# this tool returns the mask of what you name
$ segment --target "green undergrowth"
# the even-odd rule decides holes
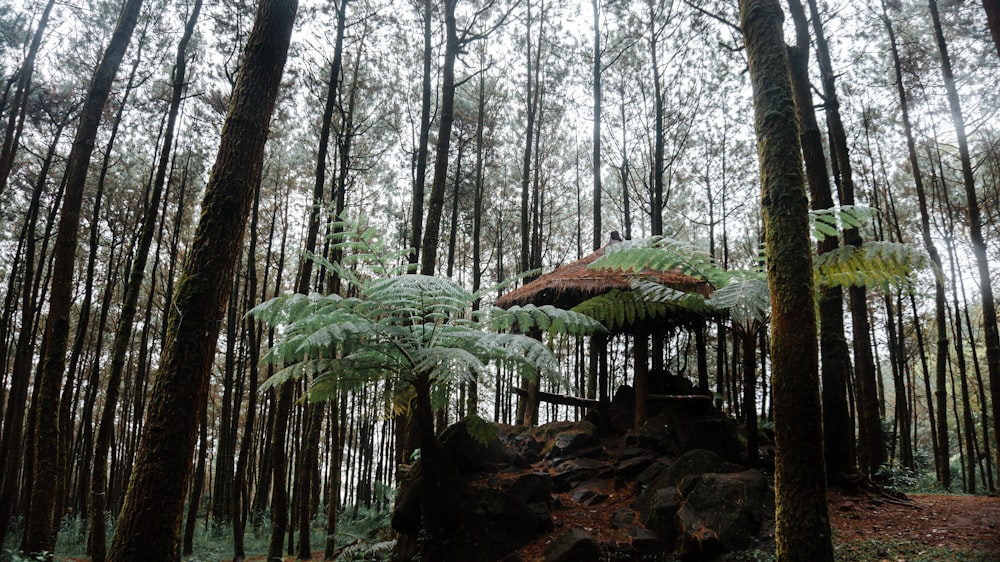
[[[390,512],[386,509],[347,506],[340,513],[335,543],[339,549],[352,544],[352,554],[337,558],[341,560],[375,560],[372,556],[364,554],[368,545],[375,545],[386,541]],[[192,553],[181,558],[186,562],[214,562],[231,559],[233,554],[232,526],[228,525],[216,525],[202,517],[195,528]],[[63,521],[58,534],[53,558],[56,562],[86,559],[87,536],[89,528],[85,519],[78,517],[67,517]],[[266,555],[271,529],[270,513],[258,514],[256,524],[248,520],[244,541],[247,557]],[[43,559],[47,553],[30,557],[17,549],[24,531],[19,521],[15,521],[0,550],[0,562],[26,562]],[[324,550],[326,539],[326,525],[325,508],[311,522],[310,545],[314,552]],[[115,522],[108,520],[108,543]]]
[[[834,541],[836,560],[843,562],[861,562],[889,560],[894,561],[903,560],[907,562],[1000,562],[1000,553],[975,552],[945,547],[933,547],[907,540],[896,539],[867,538],[869,539],[857,539],[847,542]]]

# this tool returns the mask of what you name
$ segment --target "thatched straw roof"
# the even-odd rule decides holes
[[[559,267],[514,290],[503,295],[494,303],[501,308],[528,304],[543,305],[548,304],[567,309],[571,308],[589,299],[615,289],[626,291],[631,289],[630,280],[635,274],[628,274],[615,270],[589,269],[588,265],[604,254],[604,246],[593,253],[579,260]],[[678,272],[650,272],[640,274],[643,276],[674,289],[687,292],[695,292],[707,295],[709,291],[707,283],[694,277]]]

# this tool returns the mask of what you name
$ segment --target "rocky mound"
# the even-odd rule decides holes
[[[597,419],[577,422],[557,422],[534,428],[506,427],[485,444],[471,438],[465,421],[448,428],[440,440],[454,468],[454,486],[440,500],[454,507],[445,542],[449,560],[561,561],[636,560],[711,560],[773,536],[774,497],[770,484],[763,472],[740,467],[737,433],[733,422],[710,407],[684,406],[663,410],[635,434],[615,432],[613,424]],[[397,560],[416,560],[420,515],[418,461],[400,487],[392,522],[400,536],[392,557]]]

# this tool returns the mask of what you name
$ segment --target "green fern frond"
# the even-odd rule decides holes
[[[770,295],[767,280],[758,276],[748,276],[735,279],[731,283],[715,291],[705,303],[717,310],[727,312],[732,324],[745,332],[752,332],[767,322],[770,315]]]
[[[816,284],[824,286],[860,286],[879,287],[885,290],[892,288],[911,290],[914,284],[914,276],[917,270],[928,268],[929,260],[924,250],[912,245],[888,242],[866,242],[862,247],[844,246],[818,256],[815,263],[816,275]]]
[[[550,305],[543,305],[539,306],[529,304],[521,306],[517,305],[504,309],[497,307],[492,308],[489,327],[497,331],[517,330],[523,333],[527,333],[534,330],[552,333],[562,333],[573,336],[582,336],[605,331],[604,326],[589,316]]]
[[[825,209],[809,211],[810,223],[813,237],[820,242],[828,236],[838,236],[843,229],[860,228],[869,223],[872,218],[878,214],[878,210],[870,207],[847,205]]]
[[[623,242],[606,247],[604,255],[593,262],[588,267],[594,269],[612,269],[628,272],[639,273],[645,270],[654,271],[676,271],[705,281],[714,287],[723,280],[724,270],[718,267],[710,254],[688,243],[661,236],[655,236],[650,238]]]

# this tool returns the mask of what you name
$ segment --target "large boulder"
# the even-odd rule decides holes
[[[741,472],[724,474],[710,473],[697,477],[683,503],[677,511],[675,521],[679,542],[679,548],[685,556],[706,559],[718,553],[745,549],[774,515],[774,497],[773,492],[765,476],[757,470],[746,470]]]
[[[697,449],[710,449],[730,462],[739,462],[741,457],[741,446],[737,426],[733,420],[714,408],[708,407],[705,402],[667,402],[658,409],[658,413],[649,418],[637,431],[637,442],[641,447],[675,456]]]
[[[466,418],[446,428],[440,437],[440,441],[460,474],[469,475],[484,472],[492,472],[513,466],[527,466],[526,462],[510,447],[503,442],[495,431],[483,431],[482,427],[476,428],[478,434],[475,438],[469,428],[473,425],[489,427],[493,425],[477,419]]]
[[[573,527],[549,544],[545,551],[544,562],[598,562],[601,555],[600,544],[594,536],[582,529]]]
[[[620,433],[624,433],[633,428],[635,420],[635,393],[633,388],[628,385],[623,385],[619,387],[611,401],[609,408],[608,414],[611,427],[616,431]]]
[[[461,523],[449,541],[450,560],[500,560],[537,538],[542,532],[552,529],[552,520],[546,503],[528,503],[512,494],[484,487],[470,490],[468,497],[460,504],[459,511]]]
[[[553,422],[531,429],[528,434],[541,443],[541,457],[547,459],[557,459],[572,456],[592,447],[595,443],[597,428],[593,423],[586,421],[578,422]]]
[[[443,543],[451,560],[501,560],[535,539],[543,532],[553,528],[550,507],[552,479],[546,472],[534,472],[522,475],[512,481],[495,474],[485,480],[494,484],[473,481],[477,475],[524,464],[523,459],[495,435],[485,442],[472,437],[468,421],[464,420],[446,429],[435,455],[442,485],[435,489],[434,501],[441,504],[446,537]],[[410,560],[419,555],[419,538],[421,531],[421,501],[424,491],[421,459],[403,472],[391,520],[392,527],[401,533],[392,554],[395,560]],[[508,482],[498,488],[494,483]]]
[[[682,455],[654,478],[639,497],[634,506],[639,513],[639,522],[669,544],[677,546],[678,554],[690,559],[707,560],[716,554],[745,547],[760,530],[763,524],[774,518],[774,495],[764,475],[755,470],[746,470],[741,466],[727,461],[712,451],[699,449]]]

